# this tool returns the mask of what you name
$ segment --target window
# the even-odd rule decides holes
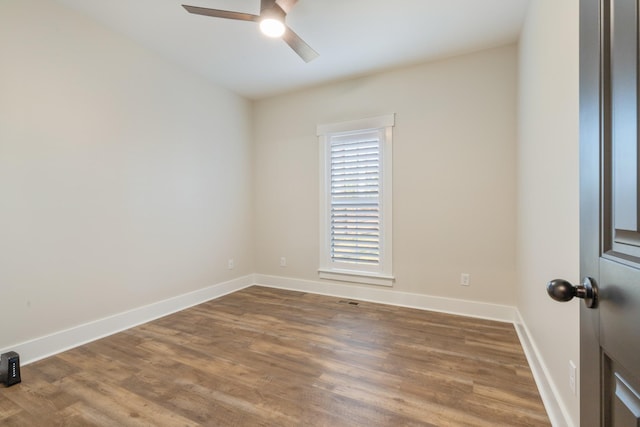
[[[318,126],[321,165],[320,260],[319,277],[328,279],[391,286],[394,279],[392,275],[392,182],[392,129],[396,117],[392,114],[367,119]]]

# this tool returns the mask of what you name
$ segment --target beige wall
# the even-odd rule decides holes
[[[257,101],[254,105],[254,148],[256,273],[317,280],[319,233],[319,164],[316,125],[396,112],[394,135],[393,198],[395,290],[415,293],[513,305],[515,301],[515,180],[517,50],[515,46],[508,46],[427,64],[327,85]],[[471,287],[460,287],[459,281],[462,272],[471,273]],[[287,257],[288,267],[279,267],[279,259]]]
[[[0,322],[0,349],[13,344],[254,272],[252,261],[250,103],[164,60],[52,1],[28,0],[3,0],[0,4]],[[227,258],[235,258],[236,269],[227,270]]]
[[[520,78],[518,168],[518,307],[535,343],[567,417],[577,426],[579,422],[579,402],[568,387],[568,364],[571,359],[579,366],[578,301],[562,304],[552,301],[545,292],[545,282],[555,278],[563,278],[579,284],[578,113],[578,0],[539,0],[531,2],[520,44]]]

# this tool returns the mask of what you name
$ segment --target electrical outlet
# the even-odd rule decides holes
[[[229,259],[228,262],[228,269],[234,269],[235,266],[234,259]]]
[[[460,279],[460,285],[463,286],[470,286],[470,274],[466,273],[462,273]]]
[[[577,369],[573,361],[569,360],[569,386],[574,395],[576,395],[577,391],[576,382]]]
[[[285,267],[287,266],[287,262],[286,257],[281,257],[280,260],[280,265],[281,267]]]

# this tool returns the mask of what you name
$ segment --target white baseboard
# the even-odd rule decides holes
[[[114,315],[12,346],[9,348],[0,350],[0,353],[15,351],[20,354],[20,362],[24,365],[110,335],[193,306],[245,288],[252,285],[254,281],[253,274],[218,284]]]
[[[350,285],[342,283],[305,280],[274,276],[255,274],[255,284],[268,287],[306,292],[337,297],[354,299],[365,301],[454,314],[512,323],[516,320],[516,308],[511,306],[440,297],[382,289]]]
[[[528,329],[521,316],[519,311],[516,310],[516,320],[514,324],[517,333],[530,367],[544,405],[553,427],[576,427],[572,421],[568,410],[559,397],[560,395],[554,383],[551,379],[552,378]]]

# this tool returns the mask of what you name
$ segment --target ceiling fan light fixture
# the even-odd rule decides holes
[[[282,37],[284,33],[286,28],[284,24],[281,20],[275,18],[269,17],[260,21],[260,28],[263,34],[269,37],[276,38]]]
[[[275,38],[280,38],[303,60],[308,63],[318,57],[318,53],[314,50],[301,38],[285,24],[287,14],[299,0],[260,0],[260,15],[225,10],[213,9],[187,5],[182,5],[187,12],[194,14],[220,18],[254,22],[259,23],[262,32],[267,36]]]

